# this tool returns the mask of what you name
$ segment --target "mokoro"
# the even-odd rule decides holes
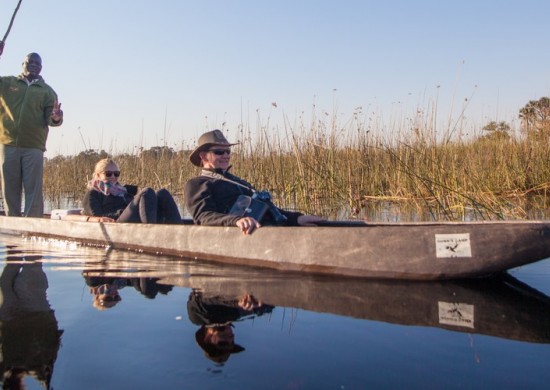
[[[235,227],[210,227],[188,224],[166,225],[89,222],[40,218],[19,218],[0,216],[0,233],[71,240],[84,244],[107,246],[113,248],[171,255],[235,264],[258,266],[283,270],[362,277],[419,280],[435,280],[480,277],[488,276],[550,257],[550,221],[511,221],[424,223],[401,223],[329,222],[317,227],[264,227],[246,237]]]

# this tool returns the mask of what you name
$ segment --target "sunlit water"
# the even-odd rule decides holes
[[[28,388],[83,389],[364,389],[369,388],[418,389],[548,389],[550,377],[550,259],[510,271],[511,278],[496,280],[415,283],[331,278],[236,267],[79,246],[66,243],[0,236],[1,302],[1,367],[5,387],[23,384]]]

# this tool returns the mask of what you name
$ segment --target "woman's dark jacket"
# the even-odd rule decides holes
[[[185,186],[184,193],[184,200],[185,206],[196,224],[211,226],[235,226],[237,221],[243,217],[228,214],[230,210],[240,195],[253,196],[253,186],[249,183],[223,170],[218,169],[211,171],[222,175],[229,180],[240,183],[246,187],[243,187],[225,180],[204,175],[198,176],[188,181]],[[279,209],[282,214],[287,217],[286,226],[298,226],[297,219],[302,214],[297,212],[290,212],[285,210]],[[268,211],[260,223],[268,225],[273,223],[273,218]]]
[[[127,189],[127,193],[123,197],[119,196],[108,195],[96,190],[88,190],[84,196],[82,203],[83,208],[82,215],[106,217],[117,219],[132,200],[137,191],[137,187],[130,185],[123,185]]]

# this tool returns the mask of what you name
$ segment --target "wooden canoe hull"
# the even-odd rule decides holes
[[[427,280],[482,277],[541,260],[550,257],[550,222],[522,221],[424,223],[350,224],[342,223],[338,226],[302,227],[263,227],[250,236],[242,235],[236,227],[211,227],[192,225],[168,225],[101,223],[30,218],[0,217],[0,232],[6,234],[19,234],[72,240],[85,244],[109,246],[115,249],[127,249],[236,264],[259,266],[283,270],[364,277]]]

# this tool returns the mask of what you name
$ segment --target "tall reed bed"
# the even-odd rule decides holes
[[[386,210],[396,206],[403,212],[401,219],[459,220],[467,219],[516,219],[529,217],[532,208],[543,218],[548,204],[548,191],[550,184],[550,147],[547,140],[535,142],[529,139],[474,136],[468,139],[438,135],[436,127],[431,121],[420,121],[420,125],[403,127],[386,135],[387,128],[363,121],[357,116],[342,125],[331,116],[291,124],[287,121],[282,129],[262,126],[254,132],[244,131],[228,134],[230,141],[239,141],[232,156],[233,172],[255,184],[256,188],[270,190],[279,205],[333,218],[363,218],[370,215],[379,215],[381,205]],[[189,150],[172,151],[168,148],[155,148],[134,153],[119,153],[112,156],[119,164],[123,174],[120,180],[141,186],[164,187],[181,196],[185,182],[199,172],[188,160]],[[57,157],[45,163],[45,192],[50,202],[60,204],[62,197],[71,196],[77,201],[81,198],[96,162],[105,155],[89,151],[73,157]]]

